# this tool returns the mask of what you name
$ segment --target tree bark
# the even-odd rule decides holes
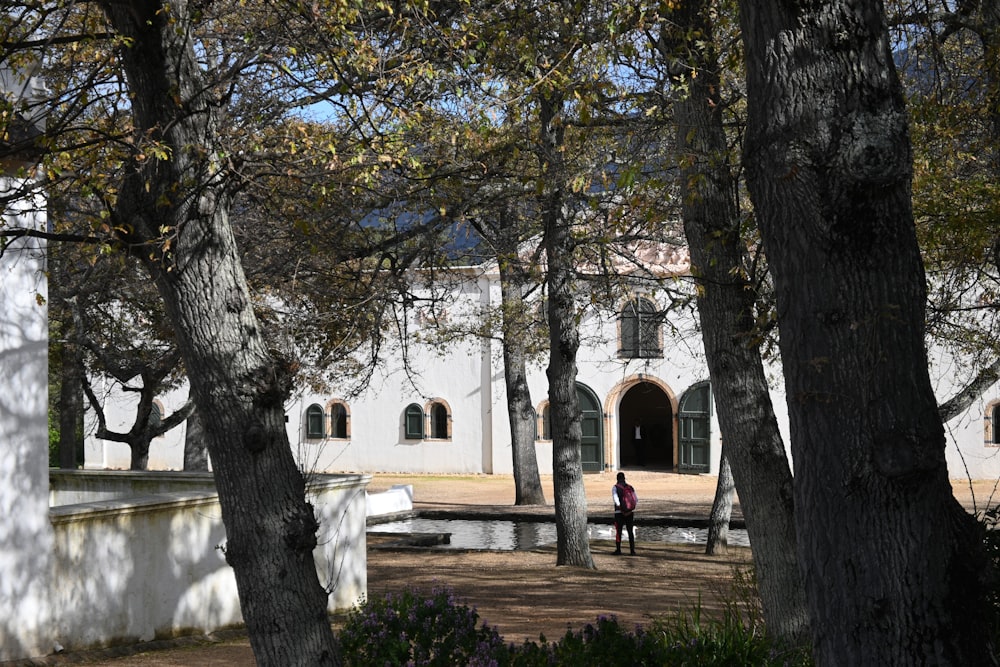
[[[184,460],[183,467],[184,471],[209,471],[209,461],[204,432],[198,412],[194,410],[188,418],[184,447]]]
[[[83,385],[84,369],[83,357],[79,346],[67,336],[62,345],[60,356],[59,421],[59,466],[63,469],[75,469],[79,466],[83,451],[83,424],[84,410],[82,389]],[[68,327],[73,325],[64,322]]]
[[[202,78],[187,25],[194,10],[183,2],[101,2],[115,30],[131,42],[119,50],[133,96],[132,112],[138,150],[143,142],[156,141],[168,152],[164,159],[136,157],[111,213],[126,243],[145,244],[142,255],[176,331],[199,412],[212,417],[203,422],[227,534],[226,557],[235,574],[243,615],[257,662],[261,665],[339,665],[335,642],[327,616],[327,593],[320,583],[312,554],[318,525],[311,505],[305,499],[305,484],[292,455],[285,429],[283,404],[290,387],[290,372],[267,351],[251,302],[229,220],[230,200],[224,187],[223,168],[215,142],[223,122],[220,102],[208,97],[215,88]]]
[[[503,339],[502,343],[509,418],[512,441],[513,471],[515,486],[515,505],[545,505],[545,498],[541,483],[535,449],[535,414],[527,381],[527,356],[522,331],[518,331],[524,319],[525,304],[522,295],[522,286],[517,280],[518,271],[510,271],[508,258],[502,258],[499,263],[503,325]]]
[[[799,554],[811,615],[817,665],[993,664],[984,595],[987,566],[977,525],[953,498],[944,455],[945,439],[929,377],[924,344],[925,281],[913,224],[910,197],[911,156],[902,95],[893,64],[881,4],[872,0],[836,0],[826,3],[744,2],[741,17],[748,69],[748,133],[744,151],[748,180],[775,284],[795,471],[795,506]]]
[[[61,469],[77,469],[83,454],[83,431],[84,413],[83,394],[84,364],[82,351],[77,342],[76,323],[66,284],[69,280],[69,272],[66,267],[67,259],[62,244],[53,244],[48,247],[49,282],[48,288],[50,323],[50,363],[58,363],[59,393],[50,396],[50,405],[54,399],[54,411],[58,419],[58,464]]]
[[[728,535],[735,493],[735,485],[729,459],[723,446],[716,490],[710,515],[706,547],[706,555],[722,555],[728,553]]]
[[[687,33],[679,44],[660,43],[664,57],[675,60],[671,69],[676,82],[687,86],[686,94],[674,102],[677,147],[681,155],[682,218],[691,255],[692,271],[700,287],[697,299],[702,335],[727,459],[731,467],[753,551],[756,575],[768,632],[785,641],[801,645],[809,632],[806,600],[795,555],[796,544],[792,477],[772,404],[755,331],[755,292],[745,273],[745,247],[742,237],[722,115],[721,82],[708,3],[684,4],[674,12]]]
[[[563,211],[562,154],[564,131],[560,119],[562,101],[556,95],[540,95],[541,156],[545,178],[542,206],[547,267],[546,280],[548,295],[547,309],[550,341],[549,364],[547,369],[553,449],[553,468],[557,539],[557,564],[594,568],[589,542],[581,447],[582,439],[582,418],[576,387],[577,368],[576,357],[579,346],[579,337],[572,266],[573,242],[570,233],[570,226]]]

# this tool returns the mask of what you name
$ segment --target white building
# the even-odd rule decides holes
[[[415,333],[408,341],[408,365],[397,351],[388,352],[366,391],[349,399],[349,387],[335,387],[327,393],[300,392],[287,406],[288,433],[304,470],[324,472],[512,473],[512,452],[500,343],[495,339],[469,337],[446,345],[434,344],[428,323],[433,320],[455,323],[464,318],[477,318],[500,303],[499,275],[489,265],[460,270],[461,279],[448,286],[449,298],[432,314],[417,307],[407,315]],[[583,413],[583,460],[586,473],[645,465],[652,469],[716,474],[718,470],[721,443],[695,314],[689,310],[668,313],[664,322],[654,316],[668,305],[663,291],[640,291],[616,304],[596,304],[583,316],[578,357],[578,392]],[[994,385],[978,402],[947,424],[948,464],[952,478],[1000,478],[1000,437],[990,426],[1000,410],[1000,386]],[[552,445],[548,436],[546,358],[529,370],[529,385],[537,416],[536,450],[541,473],[552,471]],[[184,428],[178,428],[153,442],[150,453],[151,467],[179,468],[183,459]],[[89,438],[85,457],[88,467],[128,467],[127,446]],[[787,440],[787,415],[779,369],[772,369],[774,407]],[[940,401],[950,397],[959,379],[946,367],[935,368]],[[662,258],[661,268],[681,276],[688,270],[684,254]],[[120,413],[120,425],[130,424],[134,413],[121,401],[108,412],[108,426],[114,428],[113,414]],[[165,414],[184,401],[186,389],[161,398]],[[641,449],[634,444],[635,425],[641,424]]]

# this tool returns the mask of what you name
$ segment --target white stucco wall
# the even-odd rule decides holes
[[[980,480],[985,479],[1000,480],[1000,444],[986,439],[986,412],[989,407],[1000,402],[1000,384],[995,384],[966,411],[945,424],[946,456],[950,477],[954,479],[965,479]],[[991,507],[1000,504],[1000,491],[992,500]],[[989,499],[976,498],[978,504]]]
[[[54,535],[48,520],[47,335],[46,283],[41,245],[37,240],[23,239],[9,244],[0,259],[0,398],[0,517],[0,624],[0,662],[27,653],[36,655],[50,648],[45,631],[49,621],[48,572]],[[41,196],[21,202],[21,207],[6,204],[3,226],[45,229]],[[4,195],[24,182],[0,176],[0,195]]]
[[[944,424],[946,443],[945,452],[951,479],[1000,479],[1000,444],[995,436],[996,431],[988,427],[988,417],[992,407],[1000,402],[1000,383],[995,383],[972,402],[970,407]],[[951,399],[973,379],[976,370],[945,350],[932,348],[929,354],[931,362],[931,379],[939,404]],[[994,505],[1000,502],[1000,497],[992,499]]]
[[[445,349],[420,344],[417,336],[408,341],[409,368],[405,370],[400,357],[389,355],[367,390],[357,397],[346,399],[347,389],[334,387],[329,394],[305,393],[294,398],[288,407],[290,439],[298,443],[297,454],[307,469],[382,472],[511,473],[513,465],[502,356],[499,341],[469,338],[450,342]],[[668,331],[678,331],[678,336],[664,335],[664,357],[647,359],[621,359],[618,354],[617,303],[608,309],[590,311],[581,322],[581,346],[578,358],[578,382],[594,392],[602,409],[606,469],[616,469],[621,464],[617,408],[626,388],[640,376],[656,380],[675,401],[691,386],[708,378],[693,312],[672,313]],[[405,407],[412,402],[423,406],[431,399],[443,399],[451,408],[453,432],[450,441],[405,439],[403,422]],[[469,270],[467,282],[456,286],[447,309],[449,319],[477,318],[477,308],[499,305],[500,293],[496,272]],[[306,440],[304,424],[306,408],[314,404],[325,408],[332,399],[347,402],[350,413],[350,438]],[[546,359],[544,355],[529,366],[529,386],[536,409],[547,400]],[[552,473],[552,442],[536,441],[539,470],[544,474]],[[712,414],[713,452],[711,473],[717,472],[719,443],[717,419]]]
[[[86,502],[53,508],[54,556],[48,576],[52,623],[44,630],[49,642],[70,650],[141,641],[193,631],[206,633],[243,622],[234,575],[224,558],[225,532],[211,474],[62,471],[54,474],[54,495],[66,499],[92,498]],[[366,546],[366,488],[369,476],[313,477],[307,492],[321,526],[314,555],[321,584],[330,591],[329,612],[349,609],[367,593]]]
[[[491,342],[472,338],[451,342],[445,347],[419,343],[415,336],[408,344],[408,366],[404,366],[402,355],[387,355],[367,389],[358,397],[345,400],[349,386],[332,387],[329,394],[305,393],[295,397],[287,407],[289,437],[293,443],[298,443],[296,454],[306,470],[381,471],[430,471],[446,473],[472,473],[491,472],[493,386],[489,380],[495,373]],[[424,409],[431,400],[441,401],[451,409],[451,437],[447,439],[406,439],[403,416],[407,406],[415,403]],[[331,399],[344,399],[350,412],[350,438],[307,440],[305,428],[305,412],[310,405],[317,404],[325,408]],[[483,280],[473,279],[456,290],[454,303],[448,308],[449,318],[457,318],[460,313],[479,308],[488,298],[489,285]]]

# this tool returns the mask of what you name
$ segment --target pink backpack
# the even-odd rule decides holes
[[[619,484],[615,484],[619,491],[619,498],[622,506],[625,511],[633,511],[637,504],[637,497],[634,488],[630,485],[626,484],[623,486]]]

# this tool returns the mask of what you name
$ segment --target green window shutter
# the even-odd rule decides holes
[[[424,439],[424,413],[422,408],[416,404],[411,404],[405,409],[404,422],[405,439]]]
[[[691,386],[680,399],[678,412],[679,424],[679,445],[680,455],[679,468],[681,472],[705,473],[710,471],[711,435],[711,391],[709,382],[704,382]]]
[[[639,356],[639,321],[634,302],[630,302],[623,312],[621,318],[621,330],[620,351],[621,355],[630,358],[634,358]]]
[[[637,297],[629,302],[622,311],[620,317],[620,355],[627,358],[653,358],[662,356],[662,349],[660,343],[661,318],[654,304],[647,299]]]
[[[322,407],[316,404],[308,406],[306,413],[306,439],[319,439],[324,437],[324,412]]]

